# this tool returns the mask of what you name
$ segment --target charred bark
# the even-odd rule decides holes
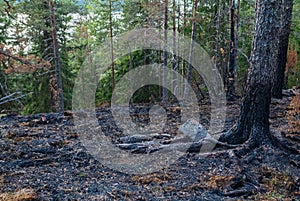
[[[292,17],[293,4],[293,0],[283,0],[281,14],[280,36],[278,55],[278,62],[276,70],[274,76],[272,90],[272,97],[282,99],[282,90],[284,86],[284,79],[286,67],[287,54],[289,41],[290,29]]]
[[[235,22],[235,5],[234,0],[230,0],[230,44],[229,62],[228,65],[228,79],[227,84],[228,82],[227,89],[227,96],[228,100],[233,100],[236,98],[235,89],[235,82],[236,62],[236,49]]]
[[[269,118],[271,98],[271,88],[273,69],[277,64],[278,46],[278,23],[280,19],[279,12],[280,14],[280,1],[261,0],[257,0],[256,5],[256,16],[254,40],[253,39],[251,58],[251,64],[248,75],[245,95],[242,108],[236,127],[221,137],[220,140],[232,144],[241,144],[248,140],[249,144],[251,148],[258,146],[268,141],[270,135],[269,126]]]
[[[62,86],[61,69],[59,55],[58,39],[57,38],[56,23],[54,9],[54,4],[52,0],[49,1],[49,6],[51,14],[50,17],[52,32],[53,47],[55,64],[56,70],[57,91],[58,95],[58,103],[59,107],[58,109],[60,113],[63,113],[64,109],[64,105],[63,92]]]

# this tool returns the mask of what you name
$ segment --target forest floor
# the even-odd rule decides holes
[[[216,147],[213,152],[205,154],[193,153],[186,153],[174,163],[165,169],[144,175],[132,175],[119,172],[104,166],[90,155],[80,141],[78,135],[75,130],[72,115],[66,113],[64,117],[57,114],[41,114],[28,116],[10,115],[2,116],[0,122],[0,200],[91,200],[213,200],[300,200],[300,107],[300,95],[294,96],[290,91],[286,92],[283,100],[273,100],[270,119],[272,134],[277,136],[276,142],[281,142],[299,151],[290,152],[283,146],[279,148],[274,148],[275,146],[266,145],[251,151],[242,157],[234,152],[242,147],[230,148],[220,146]],[[120,131],[111,122],[111,114],[107,106],[97,109],[98,119],[106,133],[120,135]],[[230,128],[235,122],[240,110],[240,101],[228,103],[226,125],[226,129]],[[209,106],[205,102],[201,107],[203,122],[208,121],[209,117]],[[172,136],[172,129],[165,129]]]

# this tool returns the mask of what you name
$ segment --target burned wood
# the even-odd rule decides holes
[[[127,150],[131,150],[132,153],[150,153],[155,152],[159,150],[162,150],[167,152],[170,151],[174,151],[174,150],[182,152],[198,152],[200,151],[202,146],[206,144],[216,144],[229,147],[232,148],[239,146],[237,145],[232,145],[225,143],[223,143],[211,138],[206,138],[196,142],[192,142],[172,143],[172,139],[171,141],[170,139],[171,143],[169,144],[162,142],[149,141],[145,142],[137,143],[125,143],[117,144],[117,146],[121,149]]]
[[[239,196],[248,195],[248,196],[253,194],[252,189],[239,189],[237,190],[233,190],[228,192],[222,193],[224,196],[235,197]]]

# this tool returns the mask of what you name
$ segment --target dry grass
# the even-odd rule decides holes
[[[218,189],[226,187],[232,183],[232,181],[235,177],[231,175],[215,175],[211,174],[213,175],[209,175],[206,177],[199,177],[199,180],[202,185],[202,188],[209,189]]]
[[[160,184],[166,182],[172,178],[167,174],[157,174],[153,173],[155,174],[151,174],[143,176],[133,176],[132,179],[135,183],[136,182],[143,184],[156,183]]]
[[[300,140],[300,93],[297,93],[290,103],[290,104],[287,109],[288,109],[287,114],[286,112],[286,117],[288,121],[289,127],[287,136],[291,138],[294,138],[298,136]]]
[[[37,201],[38,199],[37,195],[35,191],[31,189],[22,189],[15,192],[5,193],[0,194],[0,201]]]
[[[252,197],[254,200],[275,201],[279,200],[286,201],[292,200],[291,196],[293,195],[297,195],[297,191],[294,191],[295,187],[295,178],[294,178],[286,173],[281,172],[276,170],[276,169],[268,167],[261,167],[259,171],[260,177],[260,181],[261,187],[267,192],[265,193],[260,193]]]

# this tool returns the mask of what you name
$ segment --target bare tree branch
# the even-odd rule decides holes
[[[30,65],[34,65],[33,63],[28,60],[18,57],[7,52],[0,49],[0,54],[1,54],[8,57],[20,62],[24,64]]]
[[[37,69],[44,68],[45,66],[45,64],[41,63],[34,63],[27,59],[20,57],[14,55],[8,52],[3,50],[4,49],[0,49],[0,56],[1,54],[7,57],[12,58],[12,59],[20,62],[20,63],[28,65],[33,66]],[[50,61],[53,59],[49,59]]]
[[[10,102],[15,101],[19,101],[19,99],[20,99],[31,94],[33,94],[33,92],[27,93],[28,94],[23,94],[20,92],[16,92],[12,94],[11,94],[0,99],[0,105]],[[16,97],[14,98],[13,96],[15,95],[20,95]]]

